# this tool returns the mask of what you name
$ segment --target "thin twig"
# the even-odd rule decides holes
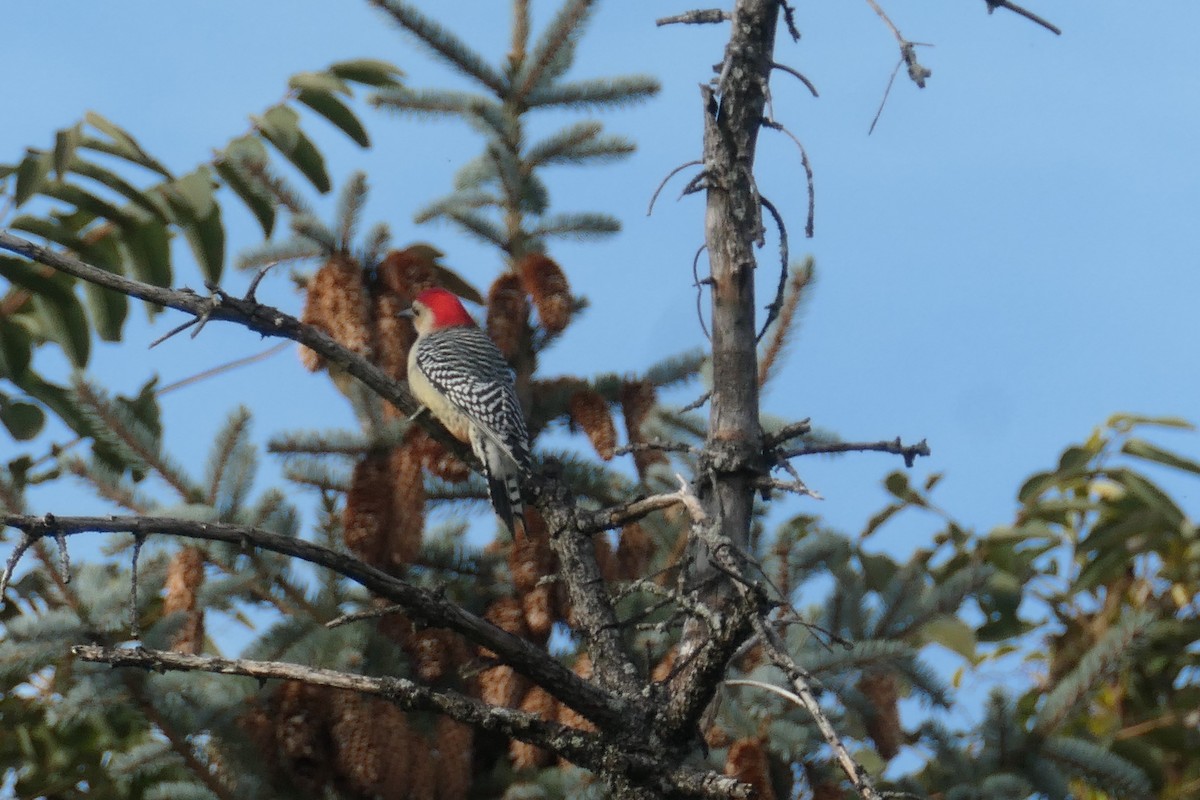
[[[799,436],[801,436],[811,432],[811,426],[809,417],[805,419],[786,425],[773,434],[768,434],[764,435],[764,448],[767,449],[773,448]]]
[[[808,78],[798,71],[791,67],[777,62],[772,62],[772,68],[786,72],[801,81],[810,92],[815,99],[820,96],[815,86]]]
[[[381,617],[403,612],[406,608],[401,605],[390,605],[385,607],[354,612],[345,614],[335,618],[325,623],[326,628],[331,629],[362,620]]]
[[[632,583],[622,589],[614,598],[614,602],[638,592],[642,592],[654,595],[679,606],[704,621],[711,633],[716,634],[723,626],[723,619],[720,613],[701,602],[697,592],[685,593],[676,591],[660,585],[649,579],[643,579]]]
[[[226,372],[267,359],[283,351],[291,346],[289,342],[280,342],[259,353],[224,363],[161,387],[155,394],[156,397],[161,397],[166,394]]]
[[[706,181],[708,177],[708,170],[702,170],[690,179],[681,191],[679,199],[692,194],[708,189],[709,185]]]
[[[705,244],[700,246],[694,256],[692,264],[692,273],[694,281],[694,286],[697,290],[696,298],[697,316],[702,330],[708,340],[711,341],[711,335],[703,315],[703,287],[706,282],[710,282],[712,278],[701,281],[698,274],[698,261],[700,256],[708,246]]]
[[[684,413],[699,409],[701,407],[712,397],[712,391],[708,389],[695,400],[681,408],[679,412]]]
[[[144,540],[143,536],[135,534],[131,558],[130,598],[129,603],[130,638],[136,640],[141,638],[138,603],[138,571],[139,557]],[[55,533],[56,538],[64,536],[63,530]]]
[[[700,160],[692,160],[678,166],[669,172],[660,183],[654,192],[649,202],[647,212],[647,216],[651,215],[656,201],[661,192],[672,177],[688,167],[701,165],[704,163]]]
[[[868,135],[872,134],[880,118],[899,70],[905,61],[901,57],[897,62],[890,76],[881,101],[874,116],[868,131]]]
[[[752,623],[760,637],[769,660],[785,673],[795,692],[790,699],[810,714],[816,723],[823,737],[833,752],[836,760],[859,795],[864,800],[880,800],[881,795],[874,787],[865,770],[855,762],[809,687],[804,673],[788,653],[781,637],[762,617],[756,617]],[[776,692],[782,694],[783,690]]]
[[[585,516],[581,515],[578,525],[582,533],[594,533],[618,528],[641,519],[653,512],[667,508],[682,502],[679,493],[656,494],[591,513]]]
[[[3,573],[0,577],[0,607],[5,603],[5,596],[16,567],[24,554],[36,540],[27,534],[23,534],[20,540],[15,546],[6,563]]]
[[[200,323],[202,318],[198,316],[184,322],[173,328],[150,343],[148,348],[152,349],[178,334]]]
[[[779,245],[781,262],[780,271],[780,276],[775,296],[771,303],[766,306],[767,314],[761,329],[756,337],[755,342],[760,342],[772,323],[778,316],[783,306],[789,271],[789,251],[786,227],[779,212],[765,196],[760,195],[759,200],[761,207],[766,208],[776,223],[779,233],[780,241]]]
[[[792,481],[785,481],[770,477],[759,477],[756,481],[756,487],[762,490],[779,490],[818,500],[824,500],[823,494],[809,488],[798,478]]]
[[[59,553],[58,570],[61,580],[64,585],[70,583],[71,578],[70,559],[66,537],[59,533],[55,538]]]
[[[805,230],[806,238],[814,238],[815,198],[814,175],[806,150],[799,138],[781,124],[773,120],[763,119],[763,125],[769,128],[785,134],[792,140],[799,150],[802,164],[806,177],[809,204]]]

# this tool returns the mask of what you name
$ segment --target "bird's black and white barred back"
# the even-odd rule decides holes
[[[434,324],[418,338],[410,355],[409,378],[414,394],[458,439],[468,442],[483,465],[493,508],[514,535],[524,531],[525,524],[521,485],[530,468],[528,436],[523,413],[515,391],[512,372],[507,362],[486,333],[473,324],[454,324],[436,327],[437,309],[432,309],[435,319]]]

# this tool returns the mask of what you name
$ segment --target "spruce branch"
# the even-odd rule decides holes
[[[789,271],[775,302],[778,302],[776,323],[770,331],[771,335],[766,347],[760,358],[758,378],[760,387],[765,386],[772,374],[772,369],[786,349],[795,330],[796,313],[806,289],[811,284],[813,273],[813,262],[811,255],[802,266]]]
[[[120,405],[104,395],[101,390],[84,380],[78,379],[73,387],[83,410],[94,419],[94,435],[97,440],[116,449],[124,458],[148,469],[153,469],[179,496],[183,502],[194,502],[203,499],[203,491],[191,481],[181,468],[159,452],[159,445],[154,434],[141,422]]]
[[[145,690],[144,680],[138,680],[134,675],[126,675],[123,682],[136,707],[150,724],[166,739],[169,747],[183,762],[188,772],[215,796],[219,800],[236,800],[237,794],[220,778],[220,770],[214,771],[199,758],[187,735],[179,732],[175,727],[154,704]],[[97,645],[88,645],[98,650],[105,649]]]
[[[503,140],[511,140],[513,136],[511,121],[500,104],[473,93],[445,90],[416,90],[403,87],[397,87],[375,94],[370,101],[374,106],[401,112],[421,114],[459,116],[470,122],[482,124],[485,129]]]
[[[574,39],[581,33],[583,25],[596,0],[567,0],[560,9],[551,23],[543,33],[514,81],[515,89],[511,98],[518,103],[532,91],[547,83],[547,79],[556,76],[547,70],[564,49],[572,48]]]
[[[260,680],[288,680],[352,691],[385,699],[406,711],[434,711],[474,727],[530,743],[553,752],[621,785],[623,779],[658,792],[701,798],[749,800],[751,788],[735,779],[672,764],[664,754],[622,747],[617,737],[608,737],[549,721],[530,713],[487,704],[453,691],[438,691],[404,678],[372,677],[281,662],[216,658],[157,650],[104,647],[97,645],[76,645],[71,653],[81,660],[149,671],[195,671],[251,677]]]
[[[621,229],[619,219],[609,215],[600,213],[578,213],[576,214],[561,214],[542,217],[529,231],[529,235],[536,237],[554,237],[584,239],[615,233]]]
[[[1073,669],[1063,677],[1046,697],[1043,705],[1037,714],[1034,730],[1043,735],[1049,736],[1056,732],[1067,717],[1112,669],[1130,657],[1135,648],[1135,644],[1155,618],[1154,612],[1144,610],[1129,614],[1111,629],[1084,654]]]
[[[449,64],[478,81],[498,96],[503,95],[507,88],[507,80],[486,62],[483,57],[452,33],[402,0],[369,0],[372,4],[386,13],[396,22]]]
[[[61,534],[66,536],[89,532],[129,532],[139,541],[152,534],[220,542],[287,555],[324,568],[357,583],[376,594],[408,608],[410,616],[428,625],[456,631],[471,641],[497,653],[502,660],[599,724],[627,724],[637,717],[624,702],[586,682],[537,647],[494,626],[433,592],[424,590],[363,563],[349,555],[311,542],[251,527],[159,517],[72,517],[4,515],[0,523],[23,531],[32,541]],[[566,537],[582,542],[581,536]]]
[[[530,108],[553,106],[566,106],[576,108],[586,108],[604,106],[623,106],[647,100],[659,90],[660,84],[656,79],[642,76],[628,76],[614,79],[596,79],[557,84],[532,91],[525,100]]]
[[[60,455],[59,462],[64,471],[86,481],[99,496],[126,510],[136,513],[149,513],[156,505],[152,500],[138,491],[131,481],[103,463],[94,459],[89,462],[76,456]]]

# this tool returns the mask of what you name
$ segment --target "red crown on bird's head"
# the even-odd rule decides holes
[[[474,326],[476,323],[466,310],[457,296],[447,290],[439,288],[432,288],[421,291],[414,299],[414,303],[421,303],[431,312],[436,328],[464,325]]]

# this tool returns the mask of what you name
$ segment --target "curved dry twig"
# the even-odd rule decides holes
[[[781,260],[780,275],[775,296],[771,303],[766,306],[767,315],[761,329],[755,338],[756,343],[760,342],[783,308],[789,272],[789,251],[786,227],[780,214],[773,204],[766,198],[760,194],[759,199],[760,205],[770,213],[778,228],[780,239],[780,256]]]
[[[819,94],[814,84],[805,76],[797,70],[789,66],[776,62],[772,62],[772,68],[786,72],[801,81],[810,92],[814,98],[819,98]]]
[[[672,177],[688,167],[702,165],[702,161],[697,159],[683,163],[672,170],[664,177],[654,192],[649,202],[647,212],[647,216],[651,216],[656,201],[661,192]]]
[[[800,139],[783,125],[771,119],[763,119],[763,125],[768,128],[782,133],[790,138],[799,150],[802,164],[806,177],[808,197],[808,212],[806,220],[805,231],[806,238],[814,238],[815,198],[814,175],[806,149]]]
[[[700,246],[694,256],[692,264],[693,285],[697,290],[696,299],[697,315],[699,323],[703,332],[707,339],[711,342],[712,336],[704,319],[703,312],[703,286],[711,283],[711,278],[702,281],[699,277],[698,272],[698,261],[700,256],[706,249],[708,245],[705,244]]]

